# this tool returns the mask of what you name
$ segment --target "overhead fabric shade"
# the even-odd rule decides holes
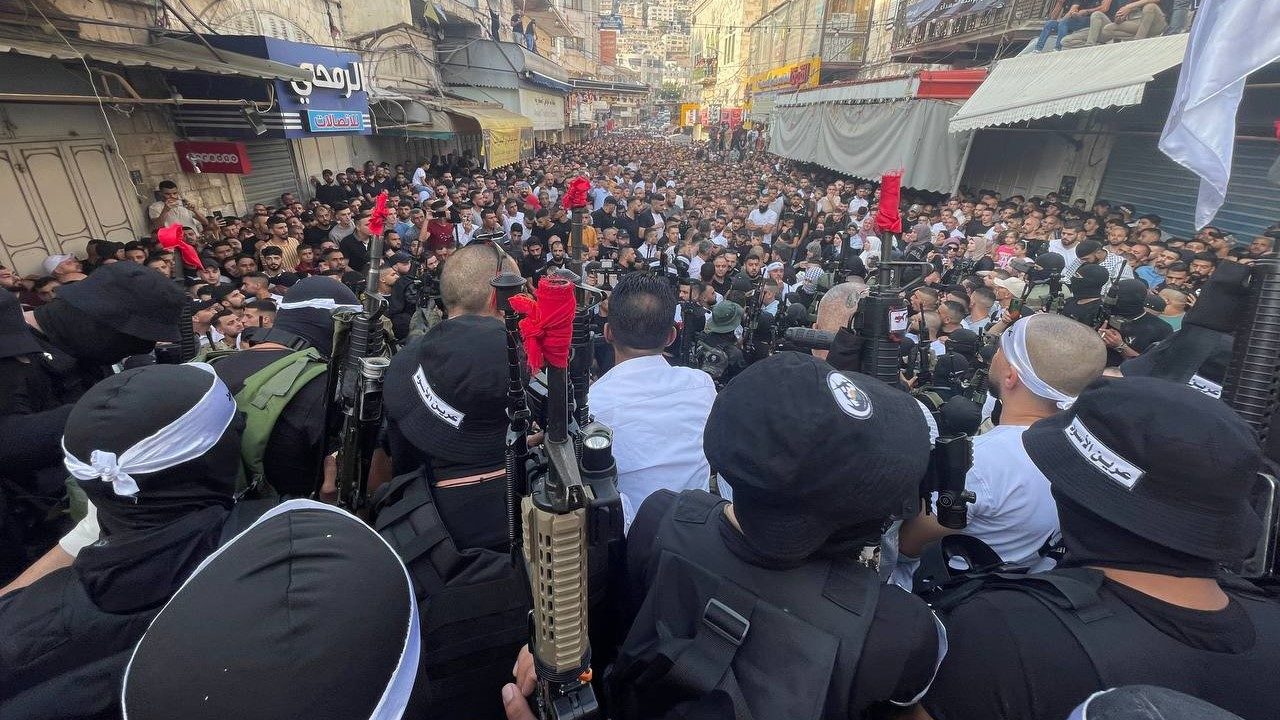
[[[533,124],[532,120],[524,116],[499,107],[451,107],[448,112],[474,119],[485,130],[508,130],[533,129]]]
[[[220,60],[207,48],[200,44],[169,38],[162,38],[152,45],[128,45],[70,38],[71,46],[61,40],[16,33],[0,32],[0,51],[49,59],[79,61],[83,59],[100,63],[130,67],[150,67],[161,70],[237,76],[286,81],[313,79],[311,73],[295,66],[220,49],[216,50]]]
[[[491,170],[518,162],[523,157],[526,144],[531,147],[533,124],[532,120],[522,115],[516,114],[499,107],[450,107],[448,113],[471,119],[478,124],[482,132],[484,154],[487,166]]]
[[[856,105],[821,105],[798,107],[776,107],[771,115],[770,152],[798,161],[814,163],[835,171],[862,178],[875,179],[890,171],[904,169],[903,187],[939,192],[950,192],[958,175],[967,136],[947,133],[947,123],[957,106],[950,102],[930,100],[906,100],[897,102]]]
[[[834,85],[791,93],[779,93],[776,102],[777,107],[847,102],[878,102],[909,98],[913,96],[919,84],[918,78],[914,76],[880,81]]]
[[[1107,107],[1136,105],[1142,101],[1145,85],[1160,73],[1181,64],[1185,53],[1188,34],[1180,34],[1066,50],[1060,52],[1022,55],[998,62],[983,83],[952,119],[949,128],[952,133]]]

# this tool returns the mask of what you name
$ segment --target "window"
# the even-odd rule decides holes
[[[564,9],[582,11],[583,9],[583,0],[563,0],[563,5]]]

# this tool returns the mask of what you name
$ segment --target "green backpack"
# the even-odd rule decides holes
[[[307,348],[290,354],[275,361],[250,376],[235,397],[237,408],[246,416],[246,425],[242,433],[241,452],[243,471],[241,482],[237,485],[237,497],[260,497],[266,493],[274,493],[265,479],[263,459],[268,441],[277,420],[286,406],[303,387],[328,369],[328,363],[315,348]],[[209,357],[210,362],[215,363],[223,356]]]

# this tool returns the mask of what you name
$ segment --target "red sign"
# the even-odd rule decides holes
[[[618,31],[611,29],[599,29],[599,54],[600,62],[606,66],[612,66],[616,64]]]
[[[720,118],[721,122],[727,124],[732,127],[736,127],[742,124],[743,118],[743,112],[742,108],[722,108]]]
[[[252,168],[245,144],[240,142],[210,141],[179,141],[174,144],[181,168],[186,173],[211,173],[248,174]]]

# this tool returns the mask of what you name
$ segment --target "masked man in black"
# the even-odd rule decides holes
[[[918,406],[908,395],[868,376],[840,372],[813,356],[783,351],[746,369],[718,395],[703,438],[707,459],[733,489],[734,503],[699,490],[656,492],[641,507],[628,537],[629,616],[635,618],[608,680],[614,717],[798,718],[803,719],[865,717],[866,711],[913,703],[927,688],[945,650],[940,626],[924,602],[897,588],[880,583],[875,572],[857,560],[862,549],[876,545],[888,520],[908,508],[928,464],[929,432]]]
[[[205,556],[217,548],[231,511],[239,464],[241,422],[229,391],[206,364],[152,366],[121,372],[94,386],[74,405],[63,438],[66,467],[95,507],[101,531],[100,541],[83,549],[72,564],[0,598],[0,663],[5,680],[0,686],[0,717],[119,718],[120,682],[129,653],[149,622]]]
[[[1048,478],[1057,504],[1066,555],[1055,570],[1022,578],[994,577],[968,597],[942,604],[951,649],[915,718],[1060,718],[1098,690],[1132,684],[1165,686],[1201,698],[1249,720],[1280,717],[1280,685],[1265,680],[1280,662],[1280,606],[1274,597],[1223,572],[1222,567],[1238,564],[1255,548],[1262,529],[1248,498],[1263,456],[1251,429],[1226,404],[1185,385],[1148,377],[1095,381],[1066,412],[1036,422],[1022,436],[1029,457]]]

